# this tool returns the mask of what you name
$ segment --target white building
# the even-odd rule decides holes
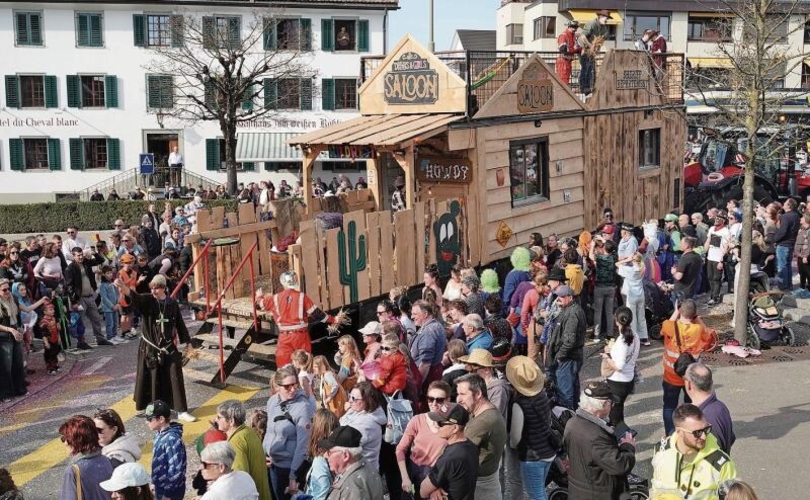
[[[119,192],[134,185],[141,153],[154,153],[158,164],[176,146],[184,156],[186,171],[224,184],[224,147],[220,147],[221,133],[217,122],[182,123],[155,112],[173,101],[160,91],[166,88],[165,76],[147,74],[146,68],[157,56],[150,46],[171,46],[171,16],[196,16],[242,35],[256,16],[274,17],[307,34],[313,50],[305,55],[319,74],[310,82],[299,82],[312,99],[302,99],[238,129],[242,147],[237,146],[237,161],[244,161],[238,182],[285,179],[292,184],[301,168],[300,152],[285,145],[288,138],[358,116],[356,92],[362,55],[386,53],[386,31],[389,12],[398,8],[398,0],[286,0],[282,1],[170,1],[0,2],[0,65],[4,70],[0,112],[0,198],[3,204],[52,200],[99,185],[105,194],[113,179]],[[326,182],[341,172],[354,179],[365,175],[365,167],[354,152],[333,151],[316,164],[314,176],[322,176]],[[348,41],[337,39],[348,32]],[[278,93],[284,93],[279,81]]]

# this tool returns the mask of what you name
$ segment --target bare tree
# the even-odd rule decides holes
[[[238,124],[276,113],[281,109],[312,109],[314,80],[318,73],[307,63],[312,49],[312,38],[309,20],[279,19],[276,12],[256,10],[245,27],[240,16],[173,16],[170,28],[172,44],[160,43],[150,47],[156,54],[145,68],[149,73],[166,76],[162,87],[147,89],[161,94],[159,113],[189,123],[209,120],[218,122],[224,138],[228,193],[235,194],[237,184],[236,135]]]
[[[743,222],[740,245],[739,278],[736,285],[734,337],[744,346],[747,336],[747,313],[751,263],[755,177],[764,163],[770,162],[778,164],[787,150],[786,138],[787,127],[780,113],[780,109],[791,95],[779,89],[786,76],[801,68],[803,47],[790,46],[789,39],[793,33],[804,30],[804,22],[790,29],[791,17],[796,13],[801,0],[780,1],[772,0],[741,0],[725,2],[717,15],[732,14],[728,20],[717,22],[714,28],[718,34],[717,54],[728,61],[728,69],[724,71],[691,70],[688,75],[687,92],[699,97],[703,103],[716,109],[715,122],[740,129],[745,158],[742,195]]]

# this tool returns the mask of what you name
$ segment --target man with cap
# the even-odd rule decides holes
[[[561,309],[557,299],[556,291],[567,282],[564,270],[557,268],[552,268],[547,277],[550,294],[545,303],[545,307],[536,311],[534,317],[534,321],[543,325],[539,341],[540,345],[536,345],[536,339],[533,339],[531,335],[527,336],[529,356],[534,356],[543,346],[547,345],[549,337],[556,325]],[[545,358],[547,351],[543,350],[543,358]],[[543,366],[549,366],[544,361]]]
[[[627,476],[632,470],[635,464],[635,439],[628,431],[622,436],[616,436],[613,428],[605,422],[612,407],[610,386],[604,381],[590,382],[580,396],[580,406],[574,418],[569,421],[564,431],[564,443],[569,457],[569,498],[576,499],[611,500],[619,498],[626,489]]]
[[[184,499],[186,482],[185,478],[187,461],[185,446],[182,439],[183,431],[183,425],[170,421],[171,409],[167,403],[161,400],[155,400],[146,407],[145,416],[148,426],[155,434],[151,466],[155,497],[159,499],[180,500]]]
[[[633,225],[625,222],[620,225],[620,240],[618,244],[618,248],[617,255],[619,260],[631,257],[638,251],[638,242],[633,233]]]
[[[571,20],[566,25],[565,31],[558,36],[557,40],[559,53],[555,65],[555,71],[563,83],[570,85],[572,65],[575,55],[581,53],[581,48],[576,42],[576,32],[579,27],[579,23],[575,20]]]
[[[461,404],[446,403],[433,412],[428,413],[428,418],[438,425],[438,437],[446,440],[447,444],[428,475],[421,484],[419,494],[420,498],[434,498],[435,491],[440,490],[442,497],[448,500],[471,500],[475,499],[476,485],[479,470],[478,447],[465,436],[465,428],[469,420],[469,413]]]
[[[561,309],[557,324],[550,336],[548,344],[547,361],[553,373],[555,380],[559,404],[576,411],[579,392],[579,374],[583,361],[583,352],[587,323],[585,314],[580,305],[573,300],[573,291],[567,286],[560,286],[556,293]]]
[[[580,93],[587,95],[592,93],[594,81],[596,77],[595,58],[600,49],[602,44],[608,36],[609,32],[606,26],[607,20],[613,18],[608,10],[604,9],[597,12],[597,18],[587,23],[581,31],[579,38],[579,43],[582,48],[580,59],[581,68],[579,77]]]
[[[270,295],[263,295],[262,289],[257,289],[255,299],[258,305],[264,310],[270,312],[279,331],[279,337],[276,353],[276,364],[280,367],[290,363],[292,352],[298,349],[302,349],[311,354],[312,350],[308,326],[310,322],[334,323],[335,318],[321,310],[308,295],[298,290],[299,284],[297,273],[291,271],[281,274],[280,282],[284,289],[281,293]]]
[[[362,459],[362,449],[360,444],[362,437],[360,431],[350,426],[339,426],[332,432],[328,438],[321,440],[318,446],[321,450],[326,450],[328,466],[334,475],[334,482],[326,500],[379,499],[383,498],[383,484],[379,474],[374,468],[367,465]]]
[[[380,341],[382,337],[382,326],[380,322],[376,321],[371,321],[358,330],[362,337],[363,343],[365,344],[364,355],[365,353],[364,363],[368,363],[377,359],[381,345]]]
[[[724,261],[730,249],[730,233],[727,225],[727,217],[725,212],[718,212],[714,217],[714,225],[709,229],[704,247],[707,252],[707,271],[706,276],[710,286],[710,298],[708,305],[713,306],[721,301],[721,282],[724,272]]]

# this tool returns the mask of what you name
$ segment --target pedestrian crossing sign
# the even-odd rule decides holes
[[[154,153],[145,153],[140,155],[139,162],[141,174],[154,174]]]

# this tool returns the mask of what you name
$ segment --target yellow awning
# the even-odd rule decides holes
[[[713,58],[689,57],[688,60],[692,67],[693,68],[732,68],[733,66],[732,61],[728,58]]]
[[[730,18],[734,17],[734,13],[730,12],[722,12],[712,11],[710,12],[689,12],[687,17],[694,18]]]
[[[574,20],[578,21],[580,24],[584,24],[593,20],[596,19],[597,10],[573,9],[569,9],[568,12]],[[620,15],[617,11],[611,11],[611,19],[608,19],[606,24],[611,25],[617,25],[622,23],[623,21]]]

